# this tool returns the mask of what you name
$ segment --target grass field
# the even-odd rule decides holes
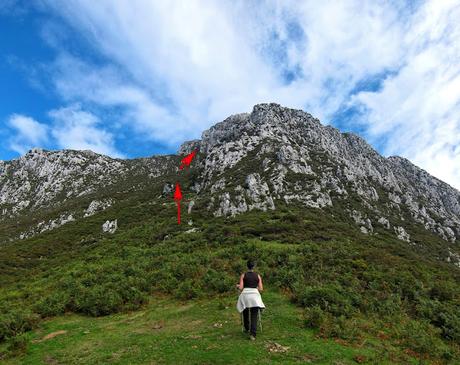
[[[282,293],[270,290],[262,295],[267,308],[262,319],[263,328],[255,342],[249,341],[247,335],[242,334],[239,315],[235,308],[236,296],[225,296],[208,300],[200,299],[182,302],[163,296],[153,297],[147,305],[138,311],[95,318],[71,314],[61,316],[42,322],[39,328],[25,335],[26,349],[24,355],[4,361],[4,365],[23,364],[245,364],[271,364],[275,363],[292,364],[306,363],[319,364],[345,364],[368,363],[390,364],[394,361],[417,364],[414,358],[389,359],[388,351],[371,342],[365,341],[360,344],[349,345],[344,341],[339,342],[318,337],[317,331],[303,328],[301,310],[290,303]]]
[[[420,231],[420,240],[425,245],[409,246],[381,230],[370,236],[362,235],[353,225],[329,219],[339,213],[288,209],[271,212],[251,212],[230,219],[209,217],[197,209],[193,216],[195,232],[187,232],[189,225],[177,226],[174,208],[134,201],[132,205],[124,204],[33,238],[8,244],[0,251],[0,362],[7,364],[264,364],[274,363],[353,364],[458,364],[460,335],[460,273],[457,268],[436,258],[440,242]],[[248,258],[254,258],[268,290],[263,297],[268,309],[263,316],[264,330],[254,343],[243,336],[235,306],[237,295],[234,286]],[[100,227],[104,220],[120,218],[118,231],[113,235],[101,235]],[[284,346],[289,348],[283,352],[270,351]]]

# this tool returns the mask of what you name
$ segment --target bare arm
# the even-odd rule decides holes
[[[259,281],[258,285],[258,289],[259,291],[263,291],[263,284],[262,279],[260,275],[258,275]]]
[[[244,286],[243,277],[244,279],[244,274],[241,274],[239,284],[237,284],[237,288],[240,290],[243,290]]]

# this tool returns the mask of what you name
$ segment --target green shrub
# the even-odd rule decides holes
[[[94,316],[98,316],[105,315],[119,311],[123,308],[123,301],[121,295],[115,290],[105,285],[97,285],[90,288],[83,289],[78,294],[77,292],[72,304],[74,311]]]
[[[58,315],[64,313],[69,302],[69,296],[65,292],[59,291],[54,291],[53,293],[47,296],[41,300],[35,305],[34,310],[38,313],[43,317],[48,317]]]
[[[449,304],[444,302],[442,303],[436,300],[430,300],[427,299],[423,300],[419,300],[419,303],[416,307],[417,316],[423,319],[429,320],[431,324],[441,329],[441,333],[444,338],[460,343],[460,306]]]
[[[293,288],[294,284],[299,281],[299,274],[298,269],[294,268],[286,268],[282,270],[276,270],[275,268],[273,275],[273,280],[277,286],[284,288]]]
[[[171,294],[184,300],[207,294],[231,292],[240,273],[244,271],[246,258],[255,258],[268,290],[280,289],[291,293],[294,301],[305,308],[303,325],[319,329],[323,335],[351,340],[359,338],[361,331],[377,332],[369,329],[384,325],[388,339],[383,339],[384,345],[425,352],[430,346],[435,346],[440,357],[458,356],[454,342],[460,342],[460,300],[459,274],[455,267],[432,259],[439,256],[438,242],[428,235],[411,234],[418,243],[417,250],[396,240],[392,235],[379,230],[378,235],[363,236],[346,222],[340,222],[344,207],[336,206],[320,210],[291,205],[288,210],[279,202],[275,212],[252,211],[232,218],[214,218],[201,210],[198,201],[193,213],[194,224],[202,231],[192,234],[184,234],[185,227],[180,228],[163,206],[144,205],[142,209],[130,209],[118,215],[130,220],[114,235],[100,238],[100,223],[95,224],[97,244],[80,243],[80,239],[93,234],[91,230],[73,235],[66,231],[70,226],[9,246],[8,263],[0,257],[0,273],[5,284],[5,298],[0,298],[0,340],[21,333],[33,324],[33,313],[22,310],[14,314],[8,301],[20,308],[31,308],[42,316],[52,316],[68,310],[93,315],[102,315],[138,307],[147,300],[153,290]],[[430,323],[428,329],[420,325],[418,332],[426,332],[432,343],[401,327],[409,319]],[[439,341],[451,346],[452,352],[444,351]],[[33,259],[24,266],[24,252]],[[38,260],[40,256],[46,257],[46,261]],[[163,242],[166,233],[170,238]],[[248,239],[254,236],[263,238]]]
[[[7,352],[6,356],[9,357],[13,357],[18,356],[25,353],[27,350],[28,346],[28,342],[27,338],[25,334],[21,334],[15,336],[10,339],[8,343]]]
[[[316,305],[314,306],[309,308],[305,308],[304,313],[303,320],[304,318],[304,325],[308,328],[320,328],[325,321],[326,321],[328,313],[324,312],[321,308],[320,306]]]
[[[300,282],[294,289],[294,294],[297,302],[303,306],[307,307],[314,306],[318,306],[323,310],[328,312],[336,316],[345,315],[343,316],[349,317],[352,313],[354,311],[349,298],[344,293],[343,289],[334,285],[328,285],[313,287],[302,287]]]
[[[363,311],[370,313],[375,313],[380,314],[386,316],[392,316],[401,313],[402,309],[402,302],[399,294],[390,294],[385,298],[375,298],[365,305],[362,306]]]
[[[196,283],[189,279],[186,280],[179,284],[178,288],[176,289],[174,293],[176,297],[176,298],[184,300],[190,299],[194,298],[198,296],[200,292],[200,288],[197,287]]]
[[[432,299],[436,299],[440,301],[449,301],[455,298],[457,292],[454,284],[450,282],[439,282],[436,284],[437,285],[432,287],[429,293],[429,294]]]
[[[12,309],[7,312],[0,314],[0,341],[10,337],[13,337],[30,330],[36,325],[39,319],[38,315],[29,311],[25,310]]]
[[[301,216],[298,215],[300,214],[297,214],[289,212],[290,213],[285,214],[281,219],[283,222],[296,223],[300,223],[302,220]]]
[[[79,266],[69,271],[68,275],[61,278],[55,294],[38,303],[37,308],[45,315],[50,315],[62,312],[66,309],[94,316],[106,315],[123,310],[134,310],[147,301],[149,293],[154,284],[151,273],[146,270],[146,265],[127,263],[123,262],[102,262],[85,266]],[[129,257],[129,251],[125,249],[123,255]]]
[[[322,336],[329,338],[339,338],[350,341],[355,341],[359,339],[361,332],[357,324],[356,320],[346,318],[345,316],[333,317],[330,315],[325,317],[325,319],[319,328]]]
[[[204,276],[202,280],[203,286],[206,290],[212,292],[223,293],[233,291],[236,280],[231,277],[227,274],[221,271],[217,271],[213,269],[209,269]]]
[[[179,284],[179,280],[176,277],[171,271],[166,270],[162,270],[157,272],[156,273],[154,286],[155,284],[156,288],[162,291],[167,293],[171,293],[177,288]]]
[[[439,337],[440,330],[431,325],[427,321],[413,320],[409,320],[407,323],[403,324],[402,328],[399,334],[399,338],[402,346],[404,346],[419,354],[423,358],[430,356],[436,357],[449,358],[451,353],[448,347],[443,343]]]

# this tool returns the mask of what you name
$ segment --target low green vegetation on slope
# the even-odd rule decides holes
[[[301,356],[312,356],[311,363],[348,363],[352,361],[374,363],[408,363],[416,361],[454,364],[459,355],[460,329],[460,273],[458,269],[435,258],[439,241],[420,232],[424,246],[413,247],[377,230],[374,236],[363,235],[338,217],[339,213],[279,206],[276,211],[264,212],[255,211],[232,218],[208,218],[203,206],[197,205],[190,216],[184,215],[181,227],[175,221],[175,206],[168,199],[161,204],[136,203],[147,199],[132,199],[131,203],[119,204],[101,213],[31,239],[1,247],[0,274],[2,281],[0,292],[0,339],[4,341],[1,357],[12,363],[40,363],[49,354],[49,363],[78,363],[77,355],[83,352],[84,363],[99,363],[108,357],[115,363],[181,362],[184,356],[193,356],[194,363],[236,363],[240,352],[245,351],[260,363],[268,363],[272,360],[301,361]],[[237,296],[234,287],[248,257],[257,259],[258,268],[271,292],[266,295],[271,308],[264,321],[267,329],[257,345],[246,344],[239,335],[233,306]],[[195,309],[184,312],[184,322],[179,326],[157,332],[148,328],[150,321],[168,321],[178,303],[163,296],[187,302]],[[115,235],[101,235],[100,226],[104,220],[118,218],[120,227]],[[267,353],[266,340],[292,348],[284,355]],[[229,323],[222,326],[223,343],[215,344],[217,333],[208,324],[221,318]],[[67,330],[66,334],[46,342],[31,342],[50,331]],[[91,316],[112,315],[93,322],[89,317],[68,316],[70,312]],[[189,232],[188,219],[192,219],[197,232]],[[201,321],[194,330],[186,320]],[[94,324],[94,333],[84,334],[84,329]],[[44,318],[64,315],[53,320],[43,322]],[[135,333],[146,325],[145,335]],[[186,340],[179,336],[203,336]],[[134,310],[141,311],[117,315],[112,314]],[[129,326],[130,318],[135,318],[133,327]],[[218,309],[229,305],[230,310]],[[103,330],[105,325],[114,330]]]
[[[267,308],[263,314],[262,327],[256,342],[249,342],[247,335],[242,334],[239,315],[235,310],[236,294],[216,297],[210,300],[204,299],[179,301],[157,294],[147,304],[137,311],[101,317],[96,319],[77,315],[67,315],[43,322],[40,328],[20,339],[28,345],[23,356],[6,360],[5,365],[22,364],[134,364],[210,364],[275,363],[296,364],[303,363],[326,364],[352,364],[378,361],[381,365],[402,358],[409,362],[411,357],[391,358],[377,341],[366,338],[361,343],[349,344],[345,341],[322,339],[316,331],[305,329],[302,324],[302,312],[287,301],[286,297],[269,289],[263,296]]]

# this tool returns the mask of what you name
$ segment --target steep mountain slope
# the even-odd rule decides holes
[[[235,281],[244,269],[246,259],[255,257],[266,286],[297,306],[303,318],[288,316],[301,339],[314,331],[319,346],[312,354],[319,359],[328,347],[325,338],[333,338],[345,354],[353,345],[369,355],[369,363],[418,363],[425,359],[433,363],[454,364],[460,353],[460,279],[458,237],[458,210],[459,192],[400,157],[383,158],[360,138],[322,125],[307,113],[270,104],[256,105],[251,113],[235,115],[204,132],[201,139],[184,143],[178,154],[131,160],[117,160],[85,151],[44,151],[35,149],[19,159],[0,163],[0,361],[11,357],[14,364],[29,360],[28,346],[39,361],[48,362],[48,350],[32,341],[31,329],[47,329],[41,318],[55,317],[58,324],[70,312],[93,317],[149,307],[159,320],[167,319],[164,308],[151,298],[164,295],[184,301],[200,298],[213,303],[235,299]],[[69,337],[76,335],[90,348],[87,359],[101,359],[99,339],[69,331]],[[181,226],[177,224],[172,191],[176,182],[180,182],[184,197]],[[190,167],[179,170],[181,158],[193,149],[198,152]],[[208,312],[200,306],[196,313],[197,321],[206,320]],[[150,340],[139,345],[140,353],[151,353]],[[217,364],[222,354],[218,351],[207,358]],[[72,345],[54,358],[74,353]],[[300,351],[293,340],[282,344]],[[112,339],[114,334],[109,326],[103,334]],[[264,354],[255,354],[261,362]],[[136,342],[136,328],[131,327]]]
[[[402,158],[381,156],[361,138],[353,134],[340,132],[335,128],[323,125],[309,114],[302,111],[282,107],[276,104],[259,104],[250,113],[234,115],[203,132],[201,140],[186,142],[179,149],[180,156],[196,149],[199,153],[190,171],[179,174],[178,166],[179,156],[162,156],[131,160],[112,159],[89,151],[62,151],[50,152],[34,149],[19,159],[0,163],[0,230],[4,241],[29,237],[104,209],[130,194],[141,192],[151,185],[163,186],[163,193],[170,194],[174,180],[182,180],[190,190],[188,197],[194,204],[205,205],[210,214],[217,216],[230,216],[254,209],[273,210],[280,204],[294,204],[321,209],[330,208],[344,219],[351,218],[364,234],[378,234],[378,229],[384,229],[415,246],[423,243],[418,234],[420,226],[447,241],[443,258],[458,263],[457,240],[460,236],[460,192]]]
[[[47,151],[40,149],[33,149],[19,159],[0,163],[0,243],[18,238],[26,238],[58,227],[66,223],[90,216],[113,205],[116,201],[133,192],[147,190],[150,185],[160,183],[164,177],[173,171],[177,161],[177,156],[159,156],[130,160],[113,159],[90,151],[75,151],[71,150],[55,151]]]
[[[319,207],[331,206],[338,201],[357,201],[359,209],[350,203],[344,205],[364,233],[372,233],[374,226],[379,225],[392,230],[403,239],[410,240],[405,227],[410,225],[406,212],[410,214],[410,219],[423,225],[427,229],[440,235],[443,239],[455,242],[460,235],[460,192],[400,157],[386,158],[380,155],[361,138],[353,134],[343,133],[329,126],[322,126],[319,121],[303,111],[284,108],[274,104],[255,105],[251,114],[241,114],[233,116],[204,132],[200,141],[193,141],[183,144],[179,153],[186,153],[195,148],[199,149],[202,155],[200,182],[196,187],[197,192],[208,191],[214,196],[210,208],[216,215],[234,214],[255,208],[266,209],[275,209],[277,199],[288,203],[296,200],[306,206]]]

